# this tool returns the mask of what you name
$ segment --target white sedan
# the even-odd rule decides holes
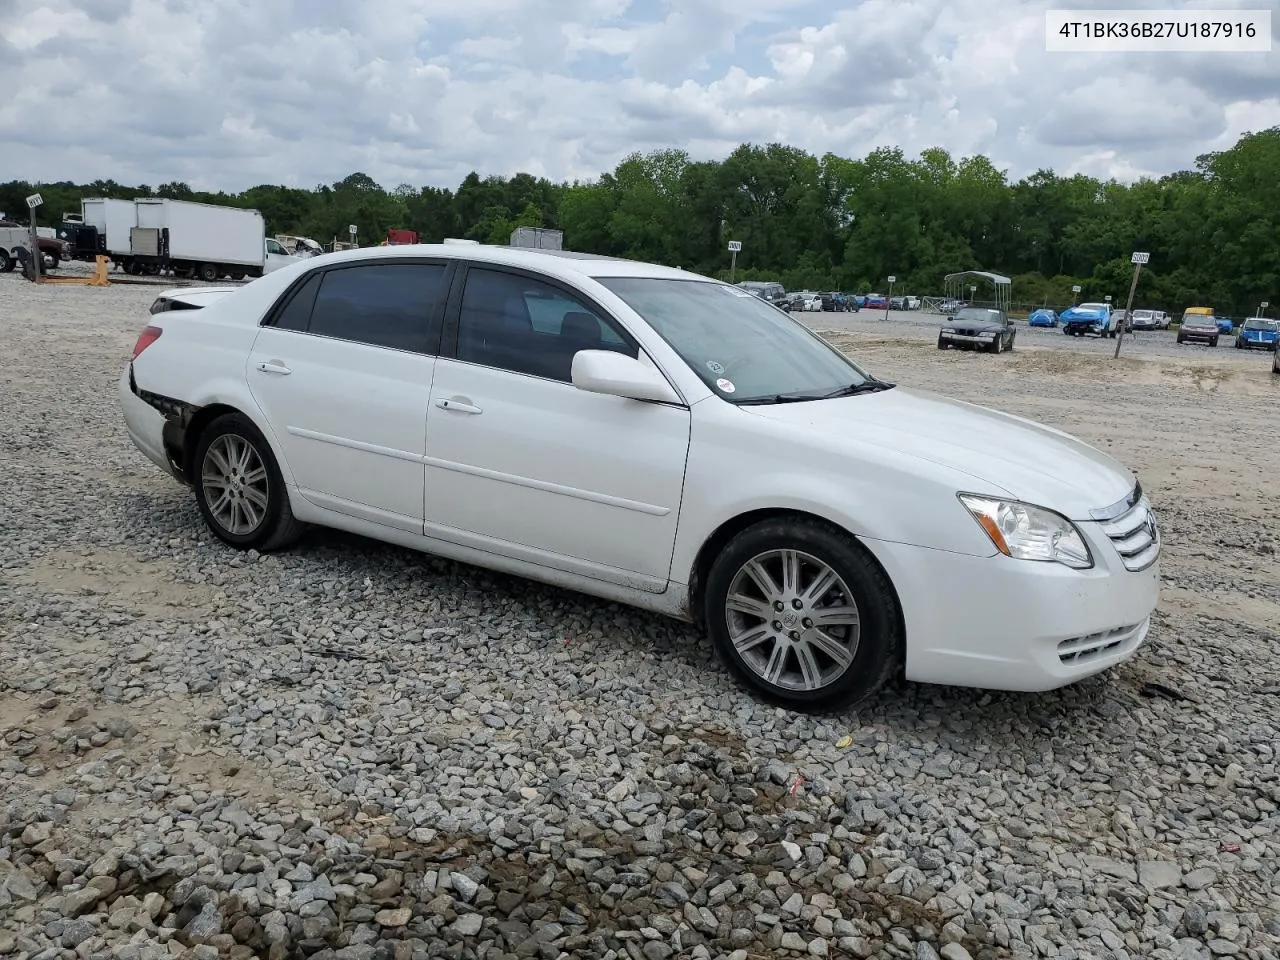
[[[856,703],[899,672],[914,681],[1027,691],[1055,689],[1133,657],[1146,637],[1158,594],[1159,535],[1143,489],[1121,463],[1054,428],[876,379],[799,323],[740,288],[676,269],[567,252],[482,246],[426,245],[352,250],[289,266],[191,309],[158,312],[142,332],[119,382],[119,399],[132,441],[156,464],[192,488],[203,519],[220,539],[239,549],[273,550],[295,542],[307,523],[341,529],[700,623],[735,676],[766,698],[794,708],[825,708]]]

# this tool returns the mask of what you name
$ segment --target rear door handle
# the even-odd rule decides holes
[[[257,369],[261,372],[283,375],[287,375],[291,373],[291,369],[285,365],[282,361],[276,360],[265,362],[261,362],[257,365]]]
[[[462,397],[452,397],[436,399],[435,404],[438,408],[454,412],[470,414],[478,414],[482,413],[482,409],[471,402],[468,398]]]

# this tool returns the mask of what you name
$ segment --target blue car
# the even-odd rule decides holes
[[[1065,335],[1081,336],[1094,335],[1101,337],[1116,337],[1116,329],[1111,308],[1106,303],[1084,303],[1063,311],[1060,317]]]
[[[1217,322],[1220,333],[1231,334],[1233,331],[1235,322],[1232,318],[1222,317],[1217,317]]]
[[[1037,309],[1030,314],[1028,321],[1028,325],[1032,327],[1047,327],[1056,328],[1060,322],[1056,311],[1049,309]]]
[[[1240,349],[1261,349],[1275,351],[1280,340],[1280,321],[1256,317],[1246,320],[1236,338],[1235,346]]]

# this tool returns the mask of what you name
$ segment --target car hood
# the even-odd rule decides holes
[[[923,391],[900,387],[880,392],[836,399],[786,404],[741,406],[745,412],[799,429],[806,429],[830,442],[890,450],[973,476],[972,493],[1004,493],[1023,501],[1057,510],[1074,520],[1091,520],[1090,511],[1111,505],[1130,494],[1136,481],[1131,472],[1110,456],[1061,431],[1019,417]]]
[[[1280,332],[1273,330],[1246,329],[1242,332],[1247,339],[1256,339],[1261,340],[1274,339],[1280,336]]]
[[[1183,322],[1182,328],[1189,331],[1216,332],[1218,329],[1218,324],[1214,321],[1205,321]]]

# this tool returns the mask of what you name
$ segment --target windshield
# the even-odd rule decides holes
[[[1216,326],[1216,319],[1211,315],[1196,313],[1186,313],[1183,318],[1183,325],[1197,325],[1199,326],[1212,325]]]
[[[1253,318],[1246,321],[1244,325],[1244,330],[1280,331],[1280,321],[1262,318]]]
[[[999,313],[993,310],[981,308],[973,308],[969,307],[958,310],[954,317],[954,321],[965,321],[981,323],[994,323],[999,322]]]
[[[1149,319],[1153,317],[1153,311],[1149,310],[1135,310],[1133,313],[1133,319]]]
[[[876,380],[800,323],[737,287],[711,281],[652,278],[604,278],[596,279],[629,305],[667,342],[715,393],[727,401],[738,403],[777,399],[817,399],[844,388]]]

